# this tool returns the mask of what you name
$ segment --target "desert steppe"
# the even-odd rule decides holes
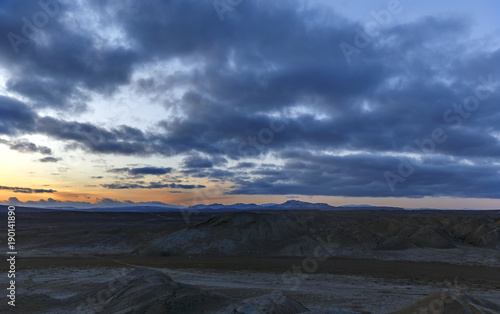
[[[329,211],[309,210],[243,211],[231,213],[196,212],[187,216],[181,212],[144,212],[114,213],[18,208],[16,213],[17,269],[17,301],[15,311],[25,313],[435,313],[500,313],[500,211],[422,211],[362,209]],[[11,311],[6,301],[0,307],[2,314]],[[3,262],[2,271],[6,272],[8,264]],[[2,245],[6,246],[6,239],[2,238]]]

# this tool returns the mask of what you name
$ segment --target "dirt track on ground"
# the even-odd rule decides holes
[[[18,265],[25,269],[39,269],[53,267],[75,267],[79,268],[96,267],[114,267],[122,265],[130,265],[174,269],[193,269],[223,271],[236,271],[247,270],[255,272],[282,272],[293,271],[294,266],[299,266],[303,273],[308,273],[301,268],[304,259],[295,257],[285,258],[212,257],[199,256],[183,257],[165,257],[111,256],[90,258],[70,257],[60,257],[53,258],[19,258]],[[318,262],[318,269],[313,273],[318,273],[346,275],[368,275],[374,277],[389,278],[393,279],[406,278],[412,280],[420,280],[440,282],[456,278],[473,284],[490,285],[500,290],[500,268],[486,267],[477,267],[436,263],[389,261],[330,258],[328,260]]]

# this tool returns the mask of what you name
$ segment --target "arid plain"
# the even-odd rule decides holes
[[[306,210],[245,211],[221,213],[199,212],[187,215],[181,212],[143,212],[115,213],[17,208],[17,311],[27,313],[312,313],[500,313],[500,211],[436,211],[357,209],[328,211]],[[12,310],[1,304],[1,312]],[[8,265],[4,262],[1,266],[5,272]]]

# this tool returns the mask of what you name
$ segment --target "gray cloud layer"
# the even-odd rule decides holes
[[[24,103],[7,96],[0,96],[0,135],[42,134],[94,153],[145,156],[174,156],[187,153],[182,165],[187,175],[234,182],[232,194],[287,194],[408,197],[443,196],[500,198],[499,166],[496,159],[500,154],[500,95],[500,50],[489,46],[487,41],[463,43],[473,23],[453,17],[430,17],[407,23],[384,27],[348,64],[338,44],[344,42],[352,44],[358,24],[333,13],[325,15],[321,9],[305,8],[295,1],[284,2],[246,1],[221,23],[210,2],[172,0],[134,3],[127,1],[90,1],[87,8],[101,28],[113,26],[122,31],[129,45],[110,45],[94,31],[66,25],[68,14],[78,14],[75,4],[60,5],[59,11],[38,33],[37,38],[19,46],[17,55],[6,37],[0,42],[0,62],[9,66],[8,90],[27,99]],[[184,93],[177,99],[160,104],[183,114],[169,117],[149,131],[124,125],[113,129],[85,122],[69,121],[40,115],[40,109],[84,111],[91,92],[110,96],[121,86],[138,84],[131,79],[134,69],[155,60],[169,61],[176,60],[185,65],[196,64],[196,70],[150,77],[150,93],[160,94],[182,86]],[[35,1],[3,1],[0,13],[1,33],[21,32],[23,15],[30,17],[41,8]],[[383,174],[390,171],[398,175],[399,153],[422,154],[419,159],[411,159],[416,171],[391,191]],[[267,153],[281,160],[283,165],[275,168],[254,168],[245,157],[261,157]],[[431,147],[428,140],[436,128],[442,129],[447,139]],[[128,175],[161,175],[156,169],[127,170]],[[128,185],[118,183],[105,188],[148,188],[152,185]],[[227,160],[241,160],[237,169],[226,169]],[[477,105],[470,99],[481,99]]]
[[[15,193],[22,193],[26,194],[41,193],[54,193],[58,192],[56,190],[48,189],[36,189],[21,187],[16,187],[0,186],[0,190],[7,190],[11,191]]]
[[[0,144],[8,145],[10,149],[13,150],[23,153],[40,153],[46,155],[50,155],[53,151],[49,148],[44,146],[38,146],[35,144],[25,140],[21,140],[9,141],[1,139],[0,140]]]

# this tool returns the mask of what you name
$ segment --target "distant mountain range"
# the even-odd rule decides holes
[[[68,203],[60,202],[53,204],[47,204],[35,202],[17,203],[8,204],[6,203],[0,203],[3,205],[12,205],[26,208],[39,209],[62,210],[97,212],[194,212],[192,213],[201,212],[211,213],[224,212],[232,212],[252,210],[319,210],[324,211],[331,210],[418,210],[416,209],[412,209],[396,207],[392,207],[374,206],[365,204],[359,205],[353,205],[333,206],[326,203],[312,203],[294,200],[290,200],[281,204],[269,203],[260,205],[252,203],[248,204],[238,203],[230,205],[226,205],[217,203],[211,204],[199,204],[191,206],[174,205],[158,202],[144,202],[140,203],[126,202],[114,202],[93,204],[87,203]],[[428,208],[420,208],[419,210],[433,210]]]
[[[379,207],[368,205],[360,205],[332,206],[326,203],[312,203],[294,200],[290,200],[280,204],[271,203],[258,205],[253,203],[247,204],[240,203],[229,205],[220,204],[216,203],[207,205],[205,204],[200,204],[189,206],[172,205],[158,202],[144,203],[126,203],[98,204],[92,206],[92,204],[74,204],[77,206],[38,204],[13,204],[16,206],[38,208],[57,210],[65,210],[88,211],[93,212],[97,211],[106,212],[174,212],[178,211],[201,212],[230,212],[252,210],[339,210],[372,209],[389,209],[400,210],[404,208],[388,207]]]

